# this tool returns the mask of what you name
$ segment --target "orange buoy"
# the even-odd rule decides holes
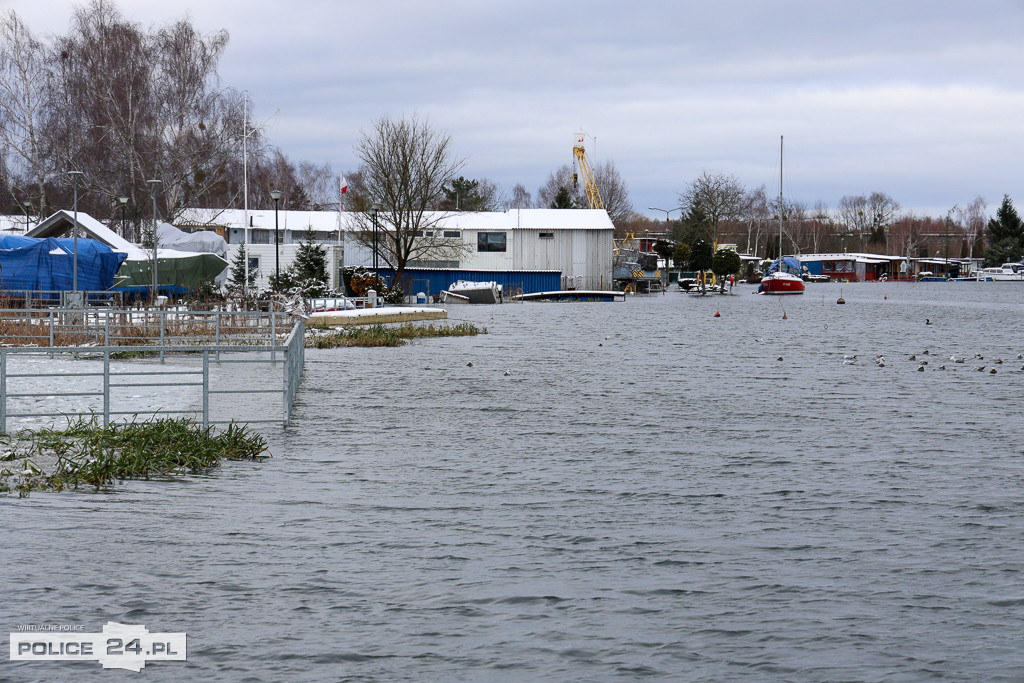
[[[720,317],[720,312],[718,311],[717,310],[713,317]]]

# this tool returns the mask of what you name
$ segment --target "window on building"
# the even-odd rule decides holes
[[[457,238],[461,237],[461,232],[457,230],[445,230],[443,234],[444,238]]]
[[[259,257],[249,257],[249,266],[248,266],[250,273],[255,272],[259,270]]]
[[[478,252],[506,252],[506,232],[480,232],[477,234],[478,240]]]
[[[554,239],[554,232],[540,232],[539,235],[539,239]]]

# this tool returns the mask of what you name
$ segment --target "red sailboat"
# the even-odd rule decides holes
[[[801,265],[798,259],[792,256],[782,257],[783,219],[782,148],[783,139],[780,135],[780,184],[779,207],[779,250],[780,258],[770,267],[767,275],[762,280],[757,293],[775,295],[804,293],[805,283],[800,276]]]

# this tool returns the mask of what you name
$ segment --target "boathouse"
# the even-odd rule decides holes
[[[612,240],[614,227],[605,210],[575,209],[512,209],[502,212],[428,212],[423,222],[427,226],[416,237],[424,246],[419,257],[407,264],[408,277],[428,282],[432,295],[458,280],[493,280],[525,293],[563,288],[604,289],[612,285]],[[258,287],[265,288],[275,263],[275,219],[280,242],[276,254],[283,270],[292,262],[297,246],[308,229],[327,251],[332,288],[340,288],[342,266],[373,267],[372,222],[371,214],[330,211],[278,211],[276,219],[274,210],[231,210],[187,209],[178,223],[218,230],[230,243],[229,262],[240,244],[247,243],[250,267],[259,271]],[[378,266],[383,277],[391,272],[382,241],[378,241]],[[406,287],[407,291],[419,291],[411,280]],[[377,217],[384,226],[384,212]]]

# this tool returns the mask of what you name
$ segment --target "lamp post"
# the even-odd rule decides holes
[[[671,212],[683,210],[685,207],[680,206],[668,210],[656,207],[648,207],[649,210],[665,212],[666,218],[666,238],[671,234],[669,216]],[[666,258],[666,276],[667,278],[668,264],[668,258]]]
[[[73,243],[74,254],[73,255],[73,291],[78,292],[78,251],[77,247],[78,229],[77,209],[78,195],[78,185],[80,180],[84,174],[80,171],[73,170],[66,173],[72,178],[74,187],[74,198]]]
[[[275,206],[275,228],[274,232],[275,244],[275,291],[279,290],[280,286],[279,251],[279,246],[280,242],[279,235],[278,206],[282,193],[278,190],[273,190],[270,194]]]
[[[379,204],[375,202],[371,210],[373,222],[373,266],[375,273],[375,281],[374,286],[376,289],[379,280],[378,257],[378,222]]]
[[[158,288],[158,254],[157,249],[158,245],[157,224],[157,194],[158,188],[162,181],[158,179],[150,179],[146,181],[151,187],[153,211],[153,231],[152,235],[153,245],[153,290],[151,303],[155,304]]]
[[[26,234],[30,229],[30,220],[31,200],[23,200],[22,205],[24,209],[26,220]]]
[[[118,198],[121,207],[122,223],[122,237],[128,238],[127,237],[126,206],[129,198],[125,196],[122,196]]]

